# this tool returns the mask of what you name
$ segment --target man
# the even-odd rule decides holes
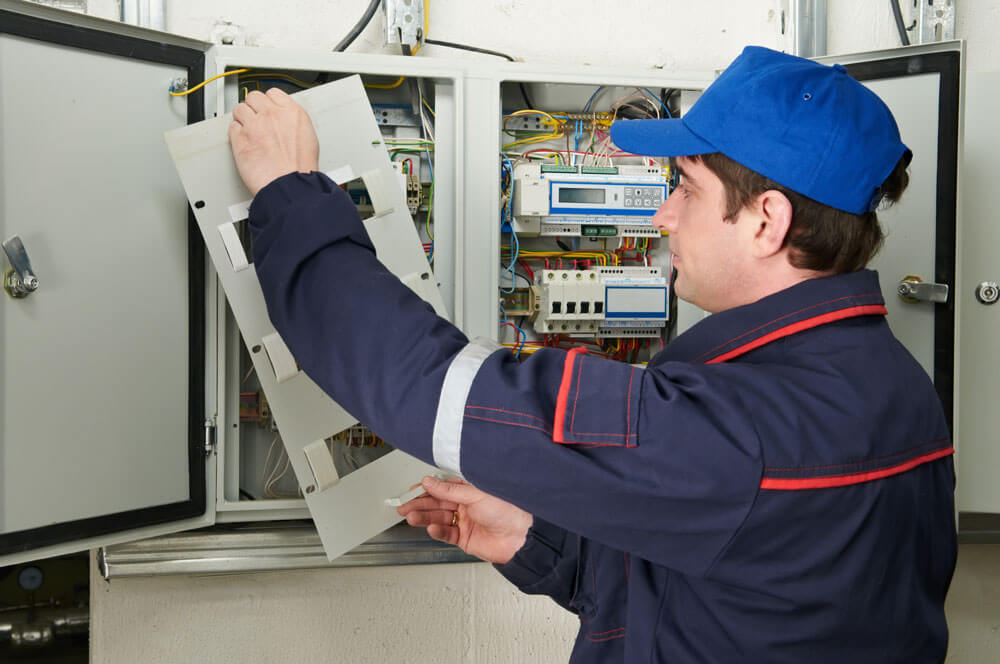
[[[304,370],[349,411],[395,445],[472,483],[424,481],[428,494],[399,509],[409,522],[490,561],[525,592],[547,594],[580,616],[581,628],[571,660],[578,662],[940,662],[948,646],[943,604],[955,562],[952,450],[947,423],[930,380],[889,331],[876,274],[862,270],[882,241],[874,210],[882,199],[895,200],[905,187],[910,155],[885,104],[837,66],[833,68],[751,46],[726,70],[682,120],[628,121],[611,127],[616,145],[631,152],[676,157],[683,179],[654,217],[654,225],[669,232],[678,295],[714,313],[667,346],[644,369],[572,352],[543,348],[521,364],[489,342],[472,341],[434,314],[379,264],[349,198],[316,170],[317,142],[305,114],[283,93],[253,94],[235,109],[230,134],[240,174],[256,197],[250,212],[256,267],[274,323]]]

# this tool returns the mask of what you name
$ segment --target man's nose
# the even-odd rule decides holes
[[[652,219],[652,225],[660,231],[673,232],[676,227],[677,216],[675,208],[676,204],[675,197],[679,197],[679,193],[675,190],[657,210]]]

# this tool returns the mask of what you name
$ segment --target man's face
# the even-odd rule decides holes
[[[741,225],[738,217],[734,223],[725,220],[725,195],[722,181],[699,161],[681,157],[675,160],[681,175],[680,183],[656,213],[652,221],[654,227],[669,232],[669,244],[677,274],[674,286],[677,296],[711,312],[716,312],[746,303],[746,278],[749,274],[749,243],[747,223]]]

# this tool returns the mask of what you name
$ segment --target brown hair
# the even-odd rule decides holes
[[[883,245],[884,236],[875,211],[859,214],[853,214],[823,204],[788,189],[730,159],[721,153],[711,153],[690,157],[695,161],[700,161],[722,181],[726,194],[726,209],[724,219],[733,223],[740,211],[751,204],[756,197],[768,190],[777,190],[791,202],[792,218],[783,246],[789,246],[789,261],[796,268],[826,272],[843,273],[863,269]],[[883,205],[896,203],[909,183],[909,177],[906,171],[909,160],[908,155],[901,159],[881,187]]]

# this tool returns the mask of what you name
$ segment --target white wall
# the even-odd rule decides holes
[[[200,578],[176,577],[105,582],[95,577],[92,586],[92,653],[94,662],[441,662],[565,662],[575,630],[575,619],[546,600],[518,595],[486,564],[417,566],[413,567],[337,569]],[[747,43],[788,50],[791,36],[780,34],[780,12],[788,0],[632,0],[626,3],[603,0],[431,0],[429,37],[503,51],[526,61],[563,63],[569,67],[592,64],[645,68],[700,69],[724,67]],[[330,49],[362,12],[367,0],[172,0],[167,5],[168,30],[208,40],[218,19],[241,25],[249,46]],[[947,605],[953,638],[949,663],[993,662],[1000,651],[1000,546],[962,546],[959,567]],[[887,3],[867,0],[829,0],[828,52],[841,53],[889,48],[899,44]],[[995,37],[1000,21],[1000,0],[958,0],[957,36],[968,40],[968,69],[977,71],[1000,70],[1000,48]],[[380,15],[349,50],[382,52]],[[115,1],[90,0],[89,13],[117,19]],[[418,57],[481,57],[428,45]]]

